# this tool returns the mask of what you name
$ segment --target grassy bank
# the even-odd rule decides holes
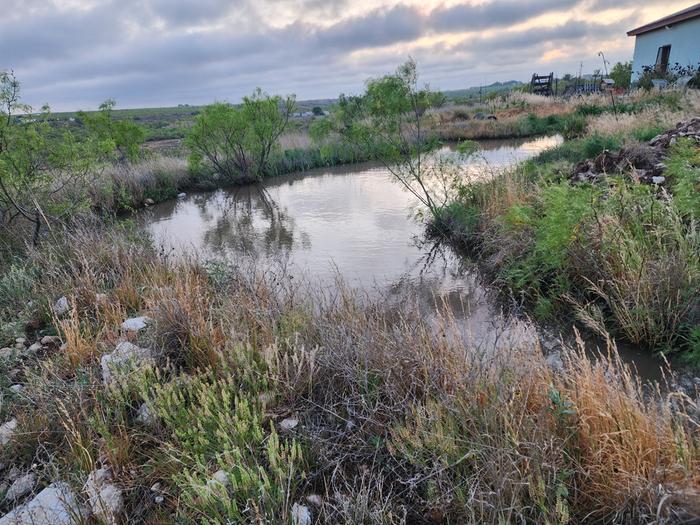
[[[435,231],[446,234],[453,242],[478,253],[499,284],[525,299],[539,319],[574,318],[602,334],[608,331],[625,340],[657,350],[683,350],[689,360],[697,362],[700,351],[700,245],[697,219],[700,215],[697,196],[700,167],[697,143],[679,137],[663,154],[661,165],[649,166],[652,149],[643,143],[680,121],[700,114],[698,92],[647,95],[632,103],[633,112],[618,114],[587,109],[583,137],[568,141],[509,172],[500,173],[487,180],[463,186],[433,225]],[[598,166],[608,158],[601,152],[622,150],[616,166]],[[569,179],[576,169],[601,171],[600,177]],[[659,170],[654,184],[644,173]],[[582,168],[578,163],[596,158]]]
[[[95,467],[109,468],[124,505],[113,511],[124,522],[171,523],[296,523],[308,511],[315,523],[673,523],[696,512],[700,444],[692,402],[679,393],[644,392],[613,356],[593,362],[580,348],[566,352],[564,372],[552,372],[538,348],[524,345],[496,355],[461,338],[446,314],[436,327],[407,306],[391,310],[384,304],[357,300],[349,290],[329,297],[311,285],[300,284],[273,270],[163,259],[139,233],[98,222],[73,224],[69,232],[55,231],[45,244],[10,263],[0,279],[0,310],[5,321],[2,342],[14,347],[2,353],[0,422],[16,420],[16,426],[0,450],[5,470],[35,474],[34,493],[54,480],[69,483],[79,501],[87,500],[82,485]],[[151,350],[111,370],[108,383],[104,382],[105,359],[122,339]],[[122,332],[120,323],[132,315],[146,315],[152,319],[140,332]],[[58,298],[66,297],[69,308],[59,314],[51,309]],[[2,512],[31,498],[30,494],[2,504]],[[54,333],[61,339],[29,348],[34,342]],[[28,339],[14,348],[18,335]]]

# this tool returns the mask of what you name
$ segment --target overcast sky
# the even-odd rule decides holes
[[[693,1],[653,0],[461,0],[457,1],[369,0],[0,0],[0,69],[13,69],[23,85],[24,101],[38,108],[47,101],[54,110],[93,109],[105,98],[116,98],[119,107],[173,106],[181,103],[200,104],[221,100],[235,102],[258,86],[273,94],[296,93],[299,99],[327,98],[360,91],[366,78],[391,71],[409,55],[417,59],[422,80],[439,89],[455,89],[502,80],[526,80],[535,72],[577,73],[581,61],[585,72],[603,66],[596,53],[602,49],[612,62],[631,59],[634,41],[624,34],[627,30],[690,5]]]

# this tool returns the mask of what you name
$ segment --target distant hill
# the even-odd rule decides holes
[[[493,92],[509,91],[515,88],[525,85],[523,82],[512,80],[511,81],[497,82],[484,86],[475,86],[463,89],[455,90],[448,90],[443,92],[449,100],[478,98],[480,93],[483,95]]]

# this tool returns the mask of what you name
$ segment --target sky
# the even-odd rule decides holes
[[[631,60],[634,42],[625,31],[692,5],[693,1],[655,0],[143,0],[0,0],[0,69],[12,69],[22,84],[23,101],[37,108],[48,102],[54,111],[94,109],[106,98],[115,98],[119,107],[157,107],[225,101],[236,102],[259,86],[270,94],[296,94],[299,100],[336,97],[340,93],[360,93],[367,78],[389,73],[410,56],[417,60],[421,81],[437,89],[456,89],[508,80],[527,80],[535,73],[576,74],[582,62],[584,74],[603,67],[597,52],[603,50],[610,62]]]

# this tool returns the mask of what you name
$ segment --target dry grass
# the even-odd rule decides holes
[[[46,301],[67,293],[74,307],[62,335],[80,349],[93,344],[94,353],[81,350],[25,362],[28,404],[18,403],[8,409],[19,418],[22,433],[33,436],[3,449],[3,460],[24,469],[31,462],[52,465],[60,478],[81,480],[95,464],[110,464],[127,496],[127,521],[175,515],[184,521],[208,518],[213,522],[264,520],[286,522],[290,506],[311,494],[321,494],[323,505],[312,512],[323,523],[642,522],[671,523],[689,509],[681,490],[697,487],[700,455],[697,427],[689,400],[677,393],[645,392],[610,349],[610,358],[592,359],[580,347],[565,354],[566,371],[554,374],[538,347],[527,345],[500,352],[475,347],[461,336],[448,312],[430,323],[408,305],[390,309],[342,288],[333,295],[290,281],[285,275],[246,266],[204,268],[193,262],[169,263],[144,244],[135,244],[128,236],[91,225],[31,256],[42,272],[34,292]],[[99,381],[99,356],[114,348],[116,331],[123,316],[138,312],[150,314],[156,322],[138,341],[159,351],[158,369],[148,368],[107,390]],[[205,481],[218,469],[247,476],[239,491],[213,498]],[[136,408],[145,401],[153,404],[161,422],[146,430],[135,418]],[[162,506],[154,505],[148,487],[160,481],[169,497]],[[291,416],[300,419],[294,431],[279,431],[279,420]],[[108,306],[94,304],[98,293],[108,294]],[[237,507],[221,506],[230,496]]]

